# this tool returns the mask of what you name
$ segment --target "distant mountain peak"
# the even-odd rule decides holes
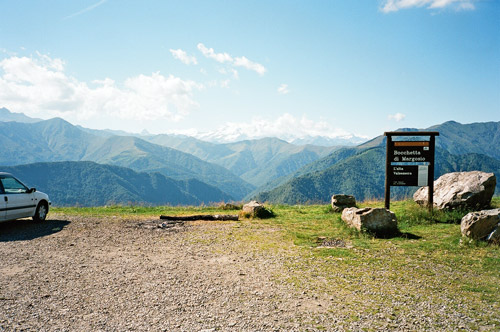
[[[44,121],[41,119],[28,117],[23,113],[18,113],[12,112],[3,106],[1,109],[0,107],[0,122],[14,122],[29,123],[33,123],[41,121]]]

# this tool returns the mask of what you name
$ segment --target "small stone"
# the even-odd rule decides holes
[[[356,205],[356,201],[354,196],[350,195],[338,194],[332,195],[331,202],[332,210],[335,212],[340,212],[344,210],[342,209],[353,207],[357,206]]]

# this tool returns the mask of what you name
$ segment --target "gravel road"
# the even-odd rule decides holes
[[[341,292],[336,295],[282,281],[290,277],[289,261],[293,254],[286,248],[260,248],[258,239],[262,236],[272,237],[280,232],[268,227],[246,228],[235,222],[192,222],[169,229],[158,229],[153,221],[145,219],[126,220],[116,217],[86,217],[66,215],[51,215],[51,219],[42,224],[24,220],[0,224],[0,331],[294,331],[407,330],[419,330],[425,322],[419,315],[419,306],[415,305],[415,317],[396,318],[373,313],[361,313],[355,318],[346,312],[346,303]],[[460,318],[449,314],[444,330],[462,329]],[[250,230],[255,238],[255,245],[238,242],[238,236]]]

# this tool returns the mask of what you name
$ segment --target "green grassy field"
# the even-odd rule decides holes
[[[431,214],[411,201],[391,202],[391,209],[397,216],[400,234],[390,238],[377,238],[367,234],[362,234],[345,226],[340,217],[341,213],[333,213],[328,205],[284,206],[269,206],[277,216],[271,219],[243,220],[235,222],[230,236],[235,248],[256,250],[260,253],[278,253],[284,256],[286,269],[293,272],[274,276],[280,282],[286,283],[298,290],[304,290],[330,295],[332,301],[340,301],[337,308],[344,308],[352,321],[360,317],[349,308],[354,305],[362,312],[380,313],[387,316],[411,315],[416,305],[424,317],[433,317],[434,322],[439,321],[439,315],[446,315],[435,308],[467,317],[465,324],[468,328],[500,328],[498,314],[500,307],[500,247],[482,242],[461,240],[460,221],[467,211],[449,212],[435,211]],[[156,218],[160,215],[216,214],[237,214],[237,210],[229,211],[214,207],[153,207],[112,206],[95,208],[54,208],[51,212],[56,213],[96,216],[149,217]],[[383,207],[383,201],[360,203],[359,207]],[[492,200],[492,208],[500,208],[500,196]],[[448,327],[434,324],[430,327],[439,329]]]

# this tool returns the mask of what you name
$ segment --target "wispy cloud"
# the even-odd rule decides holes
[[[207,48],[204,44],[200,43],[197,46],[198,49],[205,57],[213,59],[220,63],[229,62],[233,62],[233,58],[227,53],[215,53],[214,49],[212,48]]]
[[[198,49],[205,57],[210,58],[220,63],[228,63],[235,67],[242,67],[255,72],[262,76],[266,73],[267,69],[261,64],[254,62],[250,60],[244,56],[238,57],[234,57],[227,53],[216,53],[213,48],[206,47],[203,43],[199,43],[197,46]],[[233,72],[234,76],[237,76],[237,72],[234,70]]]
[[[266,68],[262,65],[258,63],[253,62],[243,56],[244,57],[236,57],[234,60],[233,65],[239,67],[243,67],[249,70],[252,70],[256,72],[261,76],[265,74],[266,70]]]
[[[287,84],[281,84],[278,88],[278,90],[277,88],[278,93],[283,94],[288,94],[290,91]]]
[[[388,119],[391,120],[396,120],[394,121],[399,122],[405,119],[406,115],[401,113],[395,113],[397,114],[392,114],[388,115]]]
[[[170,49],[170,51],[173,57],[179,60],[185,64],[190,65],[190,64],[194,64],[196,65],[198,63],[196,57],[194,56],[190,56],[184,51],[180,49],[174,50],[175,49]]]
[[[78,16],[91,11],[108,1],[109,0],[102,0],[92,5],[87,7],[84,9],[67,16],[63,18],[65,20]]]
[[[140,120],[146,120],[167,119],[173,121],[177,121],[189,114],[190,110],[198,106],[193,97],[194,91],[203,89],[203,85],[176,77],[172,75],[164,76],[159,73],[131,77],[117,85],[114,80],[108,78],[94,81],[90,85],[65,74],[65,65],[62,60],[39,54],[37,58],[18,57],[14,56],[0,60],[0,105],[15,110],[26,112],[30,115],[37,116],[52,117],[57,116],[81,119],[89,119],[101,116],[111,116],[119,119]]]
[[[394,12],[398,11],[402,9],[407,9],[417,7],[425,7],[429,9],[440,9],[448,7],[458,10],[474,10],[475,8],[474,2],[477,0],[385,0],[381,9],[384,13]]]

